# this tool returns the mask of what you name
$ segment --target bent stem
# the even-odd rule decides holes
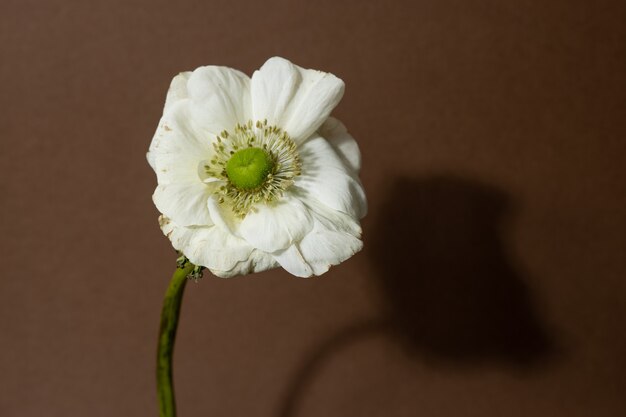
[[[157,353],[157,393],[159,405],[159,417],[176,417],[176,411],[173,382],[172,377],[172,359],[179,314],[184,290],[188,275],[190,275],[196,266],[189,262],[185,262],[183,265],[178,267],[173,275],[165,295],[162,309],[160,329]]]

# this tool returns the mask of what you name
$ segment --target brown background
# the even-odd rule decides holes
[[[154,350],[161,300],[176,256],[159,230],[151,197],[156,182],[144,156],[160,115],[168,83],[177,72],[208,64],[227,65],[250,73],[272,55],[283,55],[302,66],[331,71],[347,82],[346,96],[334,114],[345,122],[363,149],[363,178],[371,208],[363,224],[366,250],[319,279],[295,279],[281,269],[228,281],[209,276],[187,289],[176,355],[176,379],[180,416],[356,416],[626,416],[625,256],[626,233],[624,172],[625,146],[626,5],[619,1],[331,1],[61,1],[3,0],[0,6],[1,96],[0,130],[2,278],[0,284],[0,416],[155,416]]]

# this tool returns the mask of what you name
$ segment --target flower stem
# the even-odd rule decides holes
[[[160,329],[157,353],[157,393],[159,405],[159,417],[176,417],[176,411],[172,373],[172,361],[174,345],[180,309],[185,286],[187,280],[187,276],[194,270],[195,266],[191,262],[187,262],[177,268],[173,275],[165,295],[162,309]]]

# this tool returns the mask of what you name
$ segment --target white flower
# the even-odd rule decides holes
[[[163,114],[147,154],[148,161],[156,173],[158,183],[152,199],[161,213],[160,226],[175,247],[197,265],[205,266],[218,276],[227,277],[270,269],[279,266],[299,277],[324,274],[331,266],[343,262],[362,248],[360,221],[367,211],[366,197],[359,179],[360,153],[357,144],[339,121],[328,116],[343,96],[344,83],[332,74],[301,68],[284,59],[276,57],[270,59],[250,77],[228,67],[208,66],[177,75],[173,80],[167,95]]]

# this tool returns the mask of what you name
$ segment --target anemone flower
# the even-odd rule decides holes
[[[159,182],[152,198],[160,214],[159,225],[181,256],[163,307],[158,369],[161,416],[174,416],[175,410],[171,379],[171,358],[178,315],[186,277],[199,278],[204,267],[221,278],[262,271],[280,266],[295,276],[304,277],[324,274],[330,267],[346,260],[362,248],[360,220],[367,212],[366,197],[358,177],[361,160],[358,146],[343,124],[329,115],[341,99],[344,91],[344,83],[332,74],[300,67],[282,58],[273,57],[250,77],[229,67],[207,66],[175,76],[168,91],[163,113],[146,156]]]

